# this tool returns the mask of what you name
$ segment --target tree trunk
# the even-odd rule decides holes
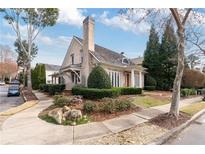
[[[29,62],[27,69],[27,86],[29,90],[32,90],[31,75],[31,63]]]
[[[179,111],[180,95],[181,84],[184,68],[184,44],[185,46],[184,39],[184,27],[182,27],[178,29],[178,34],[177,34],[179,39],[178,42],[178,63],[176,75],[174,82],[173,88],[172,99],[170,110],[170,114],[175,116],[177,119],[179,115]]]

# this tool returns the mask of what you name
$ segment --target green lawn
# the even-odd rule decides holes
[[[201,102],[199,103],[195,103],[181,108],[180,111],[185,113],[191,116],[192,116],[196,113],[205,108],[205,102]]]
[[[156,106],[162,105],[170,103],[170,101],[167,97],[167,99],[163,98],[164,99],[157,98],[150,96],[137,96],[137,97],[133,99],[133,103],[136,105],[146,107],[146,108]]]

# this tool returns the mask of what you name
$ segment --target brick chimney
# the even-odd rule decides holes
[[[91,70],[90,69],[90,55],[89,51],[93,51],[95,50],[94,35],[94,19],[91,17],[89,16],[85,18],[83,22],[83,59],[82,68],[83,66],[82,73],[82,84],[85,86],[87,86],[87,81],[89,74]]]

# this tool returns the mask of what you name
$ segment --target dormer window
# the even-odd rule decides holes
[[[127,58],[123,58],[122,61],[123,64],[129,64],[129,60]]]

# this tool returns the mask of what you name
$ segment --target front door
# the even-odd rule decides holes
[[[128,73],[126,73],[126,86],[129,87],[130,85],[130,74]]]

